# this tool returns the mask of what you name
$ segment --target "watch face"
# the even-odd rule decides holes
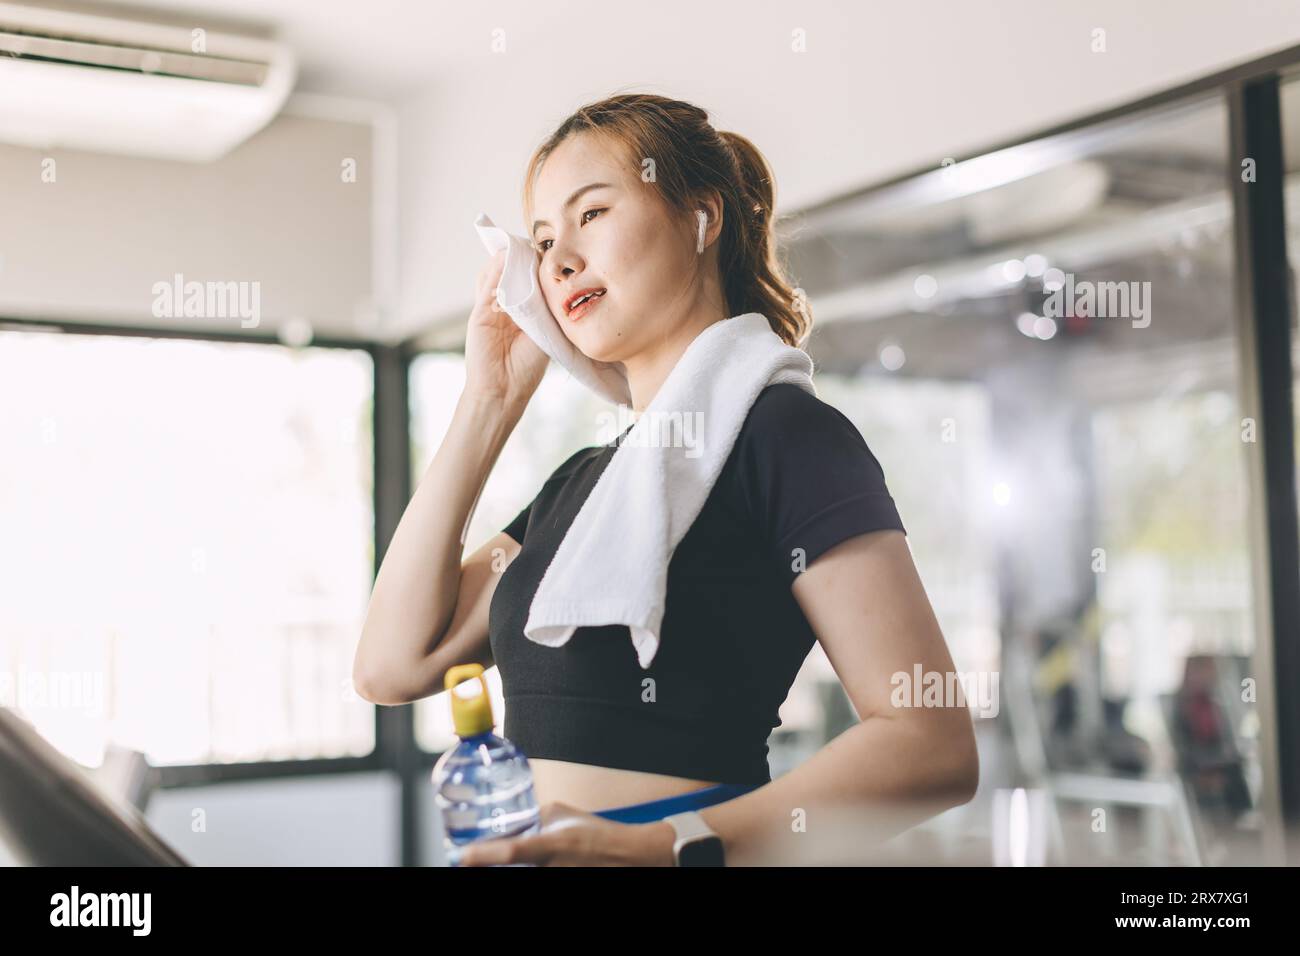
[[[706,836],[691,841],[682,847],[679,852],[679,866],[725,866],[722,841],[718,836]]]

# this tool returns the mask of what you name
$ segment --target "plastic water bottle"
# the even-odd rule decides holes
[[[481,664],[467,664],[450,668],[445,677],[445,687],[450,693],[452,716],[459,742],[439,758],[432,771],[435,800],[442,818],[445,851],[452,867],[458,864],[460,848],[474,842],[540,832],[540,813],[534,792],[532,772],[525,755],[506,739],[493,733],[494,721],[486,682]]]

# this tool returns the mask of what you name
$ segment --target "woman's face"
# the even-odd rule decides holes
[[[696,250],[685,238],[681,224],[671,221],[653,182],[642,182],[639,165],[632,165],[595,136],[580,134],[569,137],[544,161],[535,183],[532,231],[534,244],[540,253],[539,277],[547,304],[567,338],[588,357],[602,362],[620,362],[667,337],[689,308],[688,292]],[[571,313],[566,306],[575,293],[593,288],[606,292],[579,312]]]

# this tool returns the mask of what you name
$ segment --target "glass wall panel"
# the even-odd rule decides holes
[[[953,812],[984,833],[1012,786],[1050,791],[1052,850],[1064,862],[1215,863],[1254,858],[1258,848],[1258,717],[1241,692],[1254,648],[1245,467],[1250,431],[1240,412],[1225,104],[1214,95],[956,163],[941,161],[931,173],[808,213],[789,224],[790,261],[812,303],[816,328],[810,348],[823,380],[837,376],[862,395],[857,422],[881,456],[918,564],[959,668],[998,668],[998,716],[978,720],[983,758],[982,798]],[[902,387],[931,387],[931,401],[912,401]]]

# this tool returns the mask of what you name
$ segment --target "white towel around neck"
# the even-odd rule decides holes
[[[747,414],[760,391],[769,384],[793,382],[816,396],[811,358],[803,350],[784,344],[761,313],[747,313],[712,323],[691,342],[649,405],[622,440],[571,525],[538,586],[524,630],[527,638],[551,648],[565,644],[579,626],[627,625],[640,667],[648,669],[657,653],[666,602],[668,567],[675,549],[701,511],[733,447]]]
[[[537,589],[524,630],[527,638],[543,646],[562,647],[581,626],[627,625],[640,667],[649,668],[658,650],[666,600],[668,566],[676,548],[704,506],[756,397],[768,384],[794,383],[816,396],[811,359],[804,350],[785,344],[761,313],[751,312],[721,320],[705,328],[688,346],[652,400],[623,439],[563,538]],[[483,214],[474,223],[490,254],[506,248],[507,258],[498,290],[498,303],[544,352],[595,393],[617,405],[631,407],[630,391],[622,364],[594,362],[574,347],[553,318],[538,285],[538,255],[527,239],[504,231]]]

